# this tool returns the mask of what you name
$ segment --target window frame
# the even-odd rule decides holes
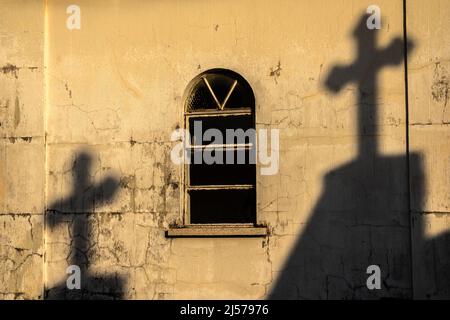
[[[255,148],[255,153],[254,180],[253,184],[245,184],[240,185],[236,184],[197,186],[190,186],[190,166],[193,164],[184,163],[182,170],[182,202],[181,207],[183,226],[171,227],[165,235],[169,237],[183,237],[220,236],[259,237],[268,235],[267,227],[258,224],[257,191],[256,138],[255,136],[255,146],[248,142],[243,145],[235,143],[227,145],[225,140],[221,146],[225,150],[229,147],[233,147],[233,150],[238,150],[242,148]],[[252,128],[256,131],[256,106],[255,97],[252,89],[248,82],[239,74],[231,70],[225,69],[211,69],[201,73],[192,79],[186,89],[183,101],[183,127],[186,131],[186,136],[191,137],[189,130],[190,128],[190,118],[199,117],[211,117],[246,116],[250,115],[252,118]],[[254,213],[254,222],[218,223],[191,223],[191,208],[189,190],[206,190],[204,189],[225,190],[235,189],[240,190],[254,190]],[[187,103],[189,98],[198,84],[203,79],[218,106],[217,109],[209,109],[189,110]],[[206,78],[210,74],[222,73],[226,71],[225,76],[234,75],[235,80],[231,89],[221,105],[213,91]],[[225,109],[228,99],[234,90],[238,80],[243,80],[249,88],[252,95],[253,104],[244,108],[235,108]],[[192,153],[191,149],[205,149],[209,147],[191,145],[190,138],[189,141],[184,141],[183,150]]]

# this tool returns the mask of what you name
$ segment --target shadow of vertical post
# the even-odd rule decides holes
[[[68,265],[77,265],[81,271],[81,289],[68,289],[65,280],[53,287],[46,289],[46,299],[83,299],[98,298],[118,299],[122,298],[124,279],[116,275],[111,275],[93,276],[89,270],[90,264],[90,252],[93,245],[93,229],[91,217],[93,213],[93,209],[112,199],[118,189],[119,181],[112,177],[107,177],[97,185],[93,185],[90,180],[92,157],[86,152],[81,152],[76,156],[72,170],[73,180],[72,194],[67,198],[56,201],[49,206],[46,215],[46,220],[47,226],[51,229],[69,221],[71,226],[71,247],[68,261]]]
[[[347,66],[335,66],[326,79],[325,88],[337,94],[346,84],[353,83],[357,84],[357,123],[358,151],[357,156],[353,161],[327,173],[324,178],[324,190],[305,229],[297,241],[270,294],[270,299],[348,299],[389,297],[394,298],[408,298],[412,296],[411,270],[411,226],[408,199],[408,173],[406,156],[384,156],[379,153],[377,116],[378,94],[378,76],[384,67],[400,65],[404,57],[404,42],[399,38],[395,38],[386,48],[379,48],[377,42],[378,30],[370,30],[365,26],[369,15],[363,15],[354,30],[353,35],[356,41],[357,55],[353,63]],[[369,290],[366,285],[367,269],[371,265],[377,265],[381,268],[382,290]],[[417,172],[421,171],[418,155],[410,154],[410,164]],[[412,49],[412,43],[408,43],[408,48]]]

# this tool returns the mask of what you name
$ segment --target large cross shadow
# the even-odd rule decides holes
[[[81,273],[81,289],[68,289],[65,280],[53,287],[45,289],[45,299],[121,299],[125,282],[123,278],[116,274],[104,275],[93,274],[89,268],[92,248],[95,244],[95,237],[93,227],[93,210],[108,201],[112,200],[119,186],[119,181],[112,177],[107,177],[97,184],[90,182],[92,157],[86,152],[82,152],[77,155],[73,164],[72,172],[73,182],[72,193],[69,197],[55,201],[49,206],[46,215],[46,224],[48,228],[53,229],[63,224],[70,224],[71,241],[70,252],[68,256],[68,265],[76,265],[80,267]],[[69,275],[64,274],[66,279]]]
[[[429,241],[424,240],[423,229],[418,237],[411,241],[411,218],[409,206],[408,166],[417,179],[411,182],[416,183],[414,198],[416,203],[422,203],[423,193],[423,172],[419,154],[411,153],[407,156],[388,156],[380,154],[378,146],[378,134],[377,110],[379,102],[378,91],[378,75],[384,67],[400,65],[404,58],[404,41],[398,37],[384,48],[379,48],[377,41],[378,30],[369,30],[366,26],[368,15],[363,15],[353,32],[357,48],[357,57],[350,66],[335,66],[326,79],[325,87],[336,94],[346,85],[352,82],[357,85],[358,154],[354,160],[327,173],[324,178],[324,190],[315,207],[308,222],[281,271],[270,294],[270,299],[345,299],[374,298],[409,298],[413,297],[412,280],[412,245],[419,247],[434,245]],[[366,281],[369,276],[366,272],[369,265],[377,265],[381,268],[382,290],[369,290],[366,285]],[[440,243],[449,239],[433,239]],[[447,283],[441,285],[449,287],[450,282],[447,277]],[[412,49],[412,44],[408,43],[408,48]]]

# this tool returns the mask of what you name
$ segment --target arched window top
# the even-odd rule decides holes
[[[193,112],[211,110],[217,110],[254,109],[255,104],[255,100],[253,92],[247,81],[240,75],[230,70],[224,69],[211,69],[200,74],[192,80],[188,87],[185,109],[188,113]]]

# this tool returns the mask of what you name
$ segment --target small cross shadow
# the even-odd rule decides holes
[[[122,299],[125,280],[120,276],[116,274],[97,275],[92,273],[90,269],[90,259],[92,248],[95,244],[93,231],[93,209],[113,199],[119,185],[119,181],[112,177],[106,177],[97,185],[90,182],[92,158],[87,152],[81,152],[76,156],[72,170],[73,181],[72,194],[67,198],[58,200],[51,204],[46,214],[46,225],[51,231],[61,225],[70,224],[71,243],[67,266],[76,265],[80,267],[81,273],[81,289],[67,289],[66,279],[55,286],[45,289],[45,299]],[[70,276],[63,269],[64,279]]]

